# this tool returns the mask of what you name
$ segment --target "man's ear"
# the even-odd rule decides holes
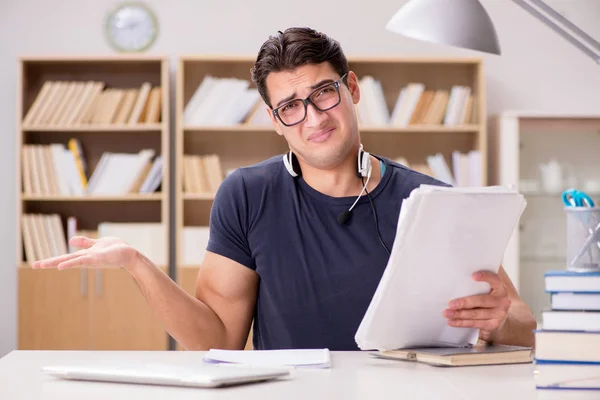
[[[271,120],[273,127],[278,135],[282,136],[282,134],[280,131],[280,127],[274,114],[272,110],[269,106],[265,106],[265,108]]]
[[[358,79],[356,75],[353,71],[349,71],[347,75],[348,88],[350,92],[353,103],[356,104],[359,102],[360,98],[360,90],[358,82]]]

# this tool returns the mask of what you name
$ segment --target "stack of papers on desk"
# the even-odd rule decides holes
[[[502,261],[506,247],[526,205],[524,197],[511,189],[499,187],[477,187],[459,188],[422,185],[404,200],[399,217],[396,236],[388,264],[373,298],[355,335],[356,344],[363,350],[390,350],[413,347],[466,347],[476,343],[479,333],[478,329],[449,327],[443,313],[451,299],[490,292],[489,283],[473,281],[472,274],[480,270],[497,272]]]
[[[321,368],[331,368],[331,359],[329,349],[314,349],[266,350],[254,350],[250,351],[240,350],[226,350],[212,349],[204,356],[204,361],[210,363],[231,363],[251,366],[272,367],[298,367]]]

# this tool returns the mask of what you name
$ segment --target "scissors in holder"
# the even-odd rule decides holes
[[[576,189],[566,189],[562,194],[562,200],[564,205],[572,207],[595,207],[594,202],[591,197],[584,192],[580,191]]]
[[[588,194],[575,189],[567,189],[562,194],[562,202],[568,207],[587,207],[591,208],[595,206],[594,202]],[[575,264],[587,250],[592,260],[592,253],[590,247],[595,240],[597,245],[600,249],[600,222],[593,228],[589,226],[583,221],[581,222],[586,226],[589,234],[590,234],[572,263]]]

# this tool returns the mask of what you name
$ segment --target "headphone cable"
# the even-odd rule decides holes
[[[370,195],[369,191],[366,189],[366,185],[364,183],[364,178],[362,178],[364,187],[364,189],[368,198],[374,215],[376,231],[380,242],[383,246],[389,255],[390,255],[390,251],[384,242],[381,236],[379,229],[378,219],[375,207]]]

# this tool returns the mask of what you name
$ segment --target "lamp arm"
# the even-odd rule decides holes
[[[596,63],[600,64],[600,43],[590,36],[547,4],[542,0],[511,0],[516,4],[550,28],[559,34],[565,39],[593,59]],[[581,37],[582,40],[577,38],[572,34],[558,24],[557,21],[567,27]],[[545,15],[529,3],[533,3],[550,16]]]

